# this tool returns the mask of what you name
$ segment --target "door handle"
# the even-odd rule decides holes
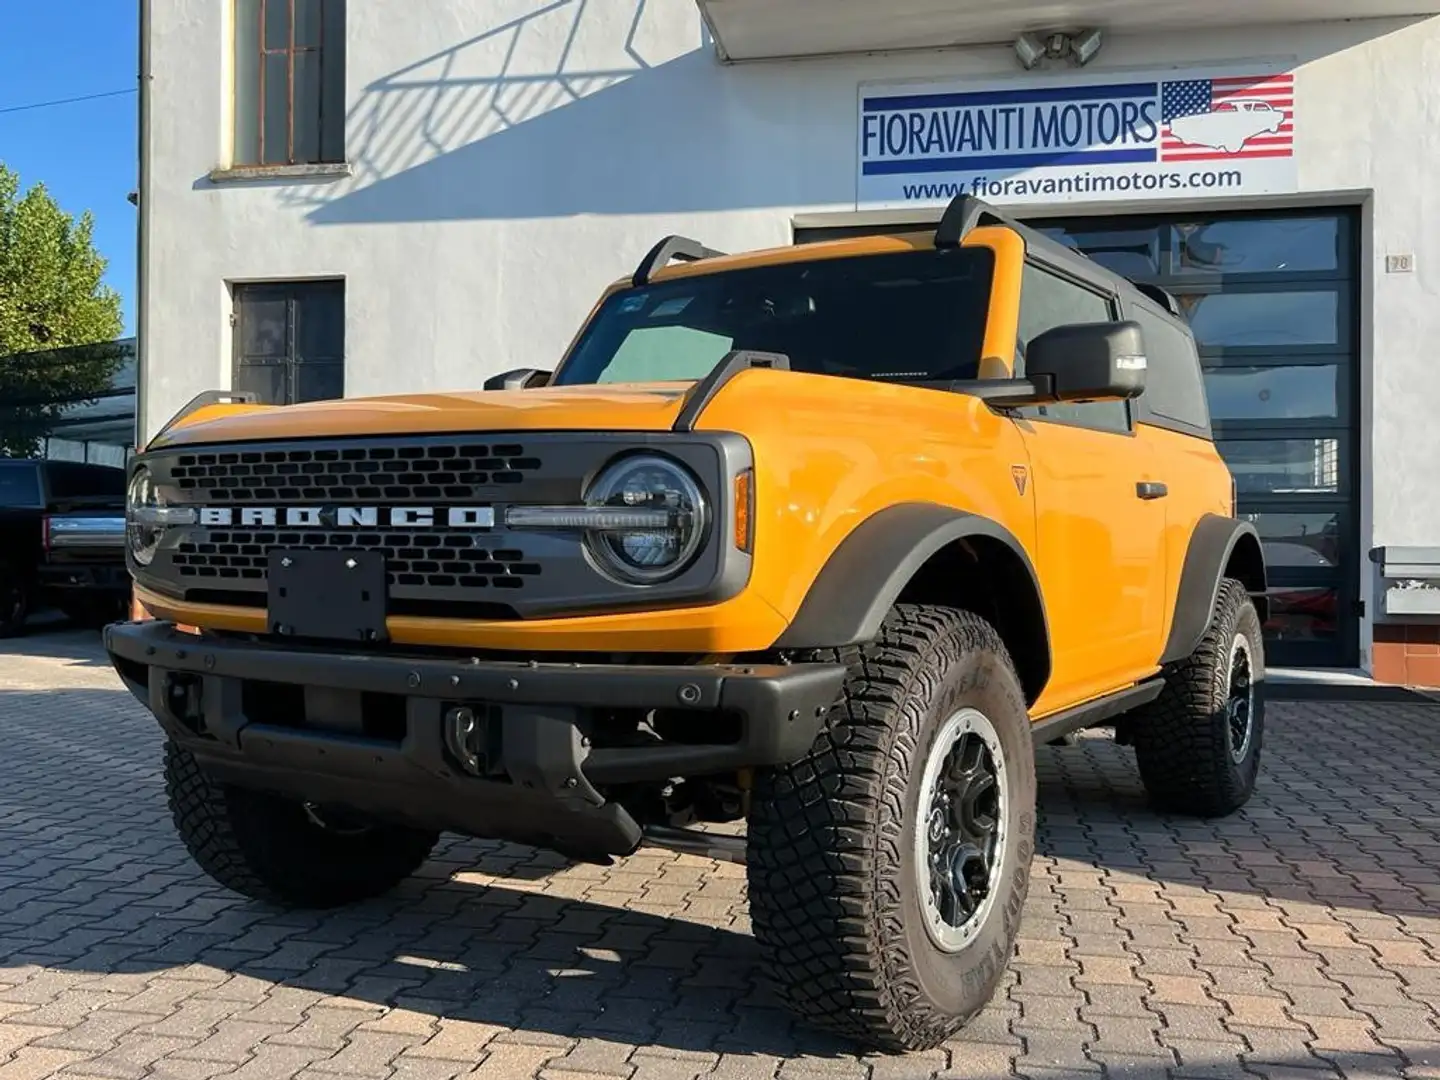
[[[1152,500],[1165,497],[1168,493],[1168,488],[1166,484],[1159,482],[1136,482],[1136,495],[1143,500]]]

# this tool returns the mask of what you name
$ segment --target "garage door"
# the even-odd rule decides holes
[[[1357,220],[1351,212],[1309,210],[1292,212],[1034,220],[1032,225],[1130,278],[1160,284],[1176,295],[1200,345],[1217,443],[1236,480],[1240,514],[1254,523],[1264,539],[1271,571],[1271,617],[1266,628],[1270,663],[1280,666],[1355,666],[1358,662],[1358,413]],[[797,230],[799,242],[881,229]]]

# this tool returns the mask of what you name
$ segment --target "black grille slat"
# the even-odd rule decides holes
[[[518,444],[464,444],[456,445],[350,447],[342,450],[301,448],[239,454],[188,454],[180,456],[170,472],[175,485],[198,501],[216,505],[265,503],[280,506],[324,501],[350,503],[387,499],[421,502],[442,498],[458,500],[476,496],[478,487],[517,484],[542,468],[542,461]]]
[[[463,545],[472,541],[433,529],[384,534],[343,532],[311,533],[246,533],[238,530],[199,532],[177,546],[171,560],[182,579],[222,576],[264,581],[269,550],[288,547],[334,551],[381,549],[386,552],[389,583],[399,587],[484,589],[523,587],[524,579],[542,573],[540,564],[526,561],[522,550]]]

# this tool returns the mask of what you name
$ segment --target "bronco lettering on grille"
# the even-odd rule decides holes
[[[222,507],[205,507],[198,510],[199,521],[202,526],[272,528],[284,526],[295,527],[319,527],[336,529],[380,527],[382,522],[387,526],[407,528],[421,527],[492,528],[495,523],[495,511],[491,506],[436,508],[420,506],[384,508],[369,506],[278,507],[257,507],[242,508]]]

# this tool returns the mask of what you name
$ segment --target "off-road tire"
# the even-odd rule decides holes
[[[1258,773],[1264,733],[1264,658],[1261,622],[1243,583],[1227,578],[1221,584],[1209,626],[1192,655],[1165,668],[1165,688],[1156,700],[1138,710],[1129,722],[1141,777],[1153,806],[1164,811],[1204,817],[1226,816],[1243,806],[1252,795]],[[1254,692],[1250,718],[1250,738],[1238,760],[1233,750],[1229,712],[1231,667],[1238,635],[1247,639]]]
[[[22,573],[0,562],[0,639],[17,637],[24,632],[30,609],[30,590]]]
[[[416,871],[426,859],[439,838],[437,833],[384,824],[372,824],[360,832],[333,831],[315,823],[300,803],[220,783],[208,776],[190,752],[167,742],[164,767],[169,804],[178,833],[195,862],[218,883],[255,900],[290,908],[331,908],[382,894]]]
[[[1035,819],[1034,751],[1025,699],[1006,648],[991,625],[971,613],[944,608],[900,604],[887,617],[876,642],[858,649],[814,655],[850,665],[844,692],[807,757],[795,765],[763,771],[756,777],[749,823],[747,864],[751,923],[771,976],[795,1013],[813,1025],[873,1048],[899,1050],[931,1048],[949,1038],[989,1002],[1010,959],[1029,882]],[[1005,833],[988,913],[979,917],[975,935],[957,951],[941,951],[927,931],[920,898],[914,829],[924,816],[917,811],[927,760],[946,720],[967,706],[980,710],[994,727],[1006,771]]]

